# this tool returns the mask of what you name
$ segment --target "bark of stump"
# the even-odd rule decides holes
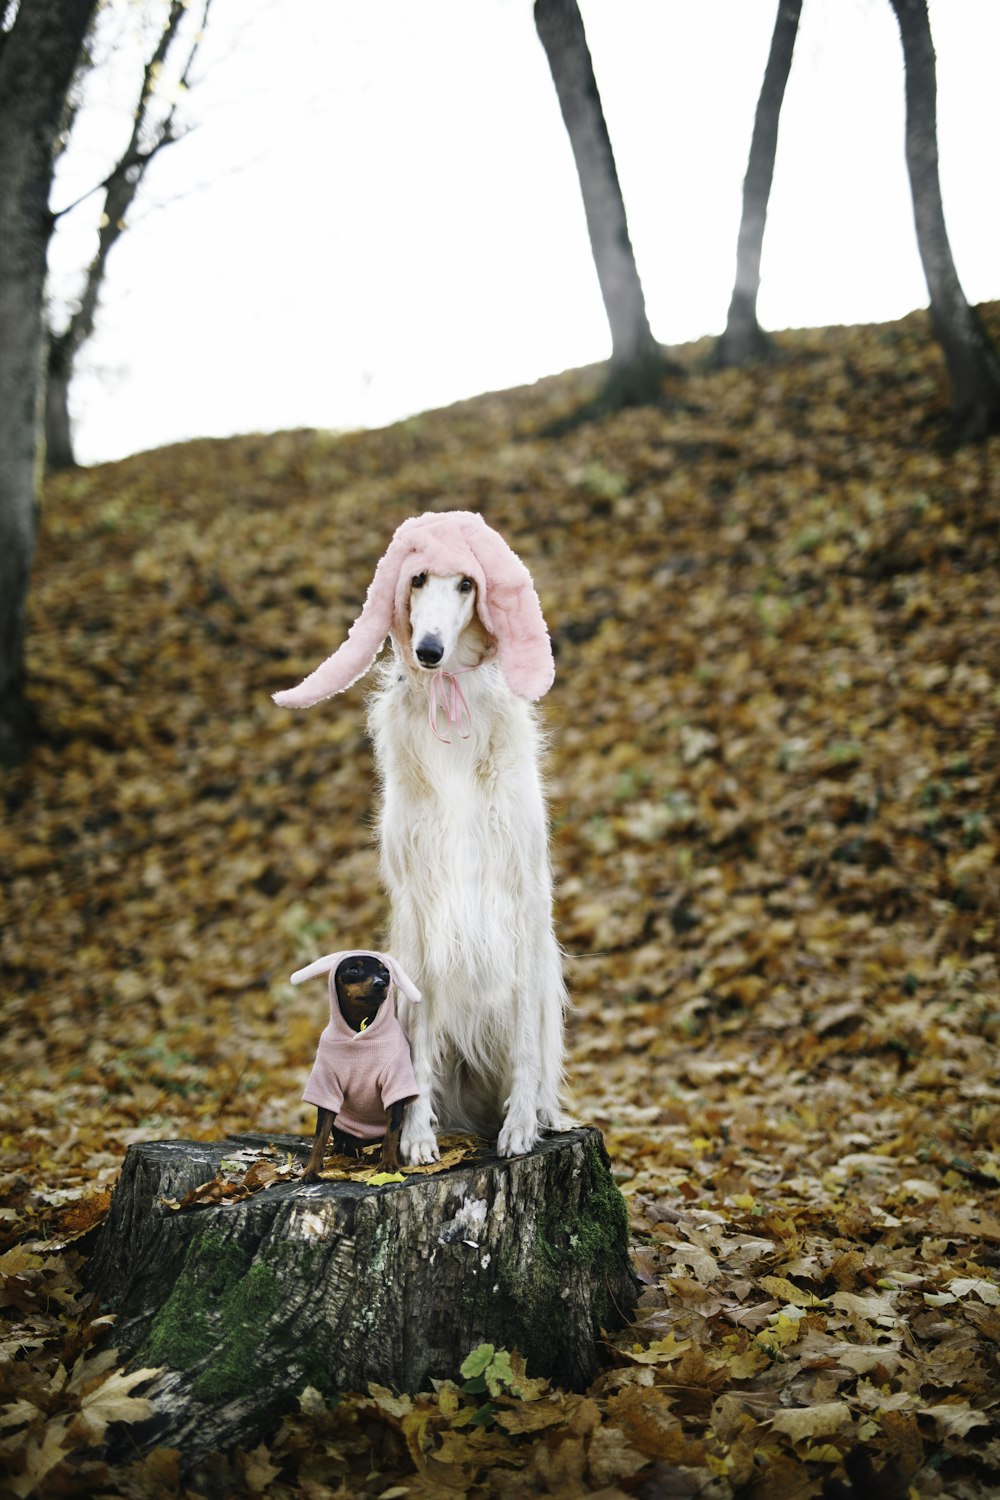
[[[128,1448],[175,1447],[188,1470],[207,1454],[261,1440],[309,1384],[324,1392],[364,1391],[371,1380],[409,1393],[428,1388],[430,1377],[456,1377],[468,1352],[483,1342],[522,1352],[532,1375],[545,1375],[561,1386],[581,1389],[597,1371],[599,1330],[621,1327],[634,1309],[637,1285],[629,1264],[627,1215],[598,1130],[586,1127],[549,1135],[529,1155],[509,1160],[486,1154],[443,1171],[377,1187],[348,1181],[276,1184],[242,1202],[180,1212],[163,1206],[217,1175],[221,1162],[238,1147],[274,1145],[304,1156],[309,1143],[298,1137],[239,1135],[217,1143],[167,1141],[130,1146],[86,1279],[117,1316],[113,1340],[135,1363],[167,1367],[150,1393],[153,1416],[128,1432]]]

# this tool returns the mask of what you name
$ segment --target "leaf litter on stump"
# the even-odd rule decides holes
[[[763,371],[706,373],[707,344],[678,353],[688,372],[662,409],[630,409],[545,438],[593,390],[593,371],[558,378],[365,434],[292,433],[187,444],[49,482],[31,608],[30,671],[47,738],[27,768],[2,777],[8,812],[0,832],[5,1055],[3,1273],[6,1324],[0,1456],[23,1494],[42,1465],[54,1493],[96,1493],[103,1442],[83,1417],[81,1386],[110,1335],[79,1288],[78,1270],[128,1144],[163,1137],[308,1130],[299,1094],[324,1017],[285,978],[324,946],[375,941],[385,919],[371,834],[372,780],[360,686],[308,716],[277,715],[268,693],[301,675],[344,636],[391,529],[409,513],[458,505],[482,510],[531,566],[558,649],[557,683],[545,702],[559,933],[570,955],[570,1075],[577,1115],[602,1130],[629,1206],[644,1290],[639,1314],[586,1397],[551,1390],[502,1410],[546,1413],[536,1428],[472,1419],[484,1402],[448,1383],[415,1398],[362,1394],[331,1409],[307,1392],[271,1446],[219,1461],[231,1494],[286,1496],[298,1481],[358,1495],[386,1490],[574,1494],[612,1487],[776,1496],[846,1494],[854,1483],[981,1498],[998,1485],[998,1087],[997,878],[1000,449],[995,441],[951,454],[934,443],[946,412],[944,373],[923,314],[886,326],[780,335],[780,361]],[[163,1455],[102,1476],[106,1494],[169,1493],[172,1459]]]

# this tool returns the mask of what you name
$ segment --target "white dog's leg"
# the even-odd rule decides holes
[[[407,1005],[404,1026],[408,1036],[418,1096],[406,1109],[400,1140],[402,1154],[408,1165],[424,1165],[440,1159],[440,1155],[435,1134],[435,1121],[431,1102],[433,1077],[427,1033],[428,1028],[424,1008],[429,1002],[425,1000],[417,1004]]]
[[[539,1129],[536,1099],[538,1086],[522,1079],[516,1080],[506,1105],[506,1113],[504,1123],[498,1135],[497,1148],[498,1154],[506,1157],[522,1155],[532,1150],[539,1138]]]
[[[538,1004],[533,988],[524,986],[519,977],[514,998],[515,1011],[512,1042],[513,1048],[510,1095],[505,1104],[505,1119],[498,1136],[497,1149],[500,1156],[516,1156],[531,1151],[539,1138],[538,1103],[540,1077],[539,1054]]]
[[[564,1013],[567,1002],[560,950],[550,929],[542,939],[546,960],[540,980],[540,1077],[538,1107],[539,1124],[544,1128],[559,1130],[563,1128],[561,1098],[564,1082]]]

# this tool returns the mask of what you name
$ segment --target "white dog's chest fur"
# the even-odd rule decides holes
[[[461,739],[459,726],[439,717],[438,730],[452,742],[442,744],[430,729],[426,682],[390,661],[368,712],[381,786],[380,835],[382,874],[392,906],[390,948],[424,993],[420,1009],[400,1005],[404,1028],[421,1028],[418,1052],[430,1061],[434,1109],[446,1124],[496,1129],[512,1089],[517,1092],[518,1057],[527,1049],[532,1073],[542,1064],[523,1107],[533,1121],[556,1122],[561,1064],[562,967],[552,931],[546,811],[538,767],[539,734],[532,708],[511,694],[495,664],[486,664],[459,677],[471,714],[471,734]]]
[[[458,725],[439,722],[438,729],[452,741],[443,745],[429,728],[427,694],[419,680],[395,677],[373,702],[371,716],[382,788],[381,833],[383,873],[393,901],[395,930],[399,930],[400,902],[407,908],[405,927],[419,942],[420,979],[432,990],[465,986],[475,991],[480,1004],[501,1003],[509,996],[526,890],[548,899],[549,882],[544,837],[545,810],[537,772],[537,732],[531,708],[508,693],[495,666],[487,665],[461,679],[472,717],[470,738],[461,738]]]

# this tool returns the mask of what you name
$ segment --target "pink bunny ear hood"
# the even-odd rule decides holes
[[[419,1002],[422,997],[420,991],[398,963],[391,955],[372,950],[343,950],[323,956],[290,975],[290,981],[294,986],[329,971],[330,977],[329,985],[332,1008],[336,1005],[335,970],[344,959],[354,957],[374,957],[384,964],[389,973],[391,981],[389,998],[394,998],[393,991],[398,990],[409,1002]]]
[[[409,640],[409,597],[412,578],[419,573],[467,575],[477,584],[477,610],[483,625],[496,642],[498,664],[512,692],[530,702],[542,697],[551,685],[555,674],[551,645],[538,598],[528,569],[502,537],[475,512],[453,511],[412,517],[399,526],[378,565],[361,612],[341,647],[295,688],[274,694],[274,701],[281,707],[307,707],[347,689],[370,669],[388,634],[403,645]]]

